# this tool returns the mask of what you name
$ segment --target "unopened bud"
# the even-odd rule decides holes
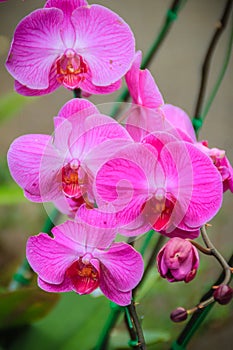
[[[230,286],[222,284],[214,291],[213,296],[215,300],[216,301],[220,304],[223,305],[228,304],[231,300],[233,296],[233,290]]]
[[[174,322],[181,322],[187,319],[188,315],[187,310],[181,307],[179,307],[173,311],[172,312],[170,315],[171,320]]]

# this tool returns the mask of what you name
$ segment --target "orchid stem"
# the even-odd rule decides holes
[[[134,336],[131,338],[131,342],[128,343],[135,349],[140,350],[145,350],[146,348],[146,346],[143,332],[136,310],[135,306],[134,301],[131,301],[131,304],[127,306],[126,307],[126,308],[128,311],[135,331],[133,333],[131,329],[130,335],[131,334]]]
[[[202,238],[207,248],[210,250],[211,254],[212,255],[216,258],[224,270],[225,274],[225,277],[223,282],[221,283],[225,284],[229,283],[229,282],[231,278],[231,269],[227,262],[217,249],[215,247],[209,238],[206,229],[204,225],[202,228],[201,226],[201,232]]]
[[[215,27],[216,29],[210,42],[204,61],[202,66],[202,70],[200,86],[194,116],[193,121],[193,125],[196,132],[198,132],[202,125],[203,117],[201,114],[201,112],[204,100],[209,73],[211,60],[212,60],[213,54],[218,41],[227,24],[230,14],[233,1],[232,0],[228,0],[224,9],[223,13],[221,17],[217,22]],[[207,113],[213,99],[213,97],[208,105]],[[222,79],[220,79],[218,83],[217,90],[218,88]],[[224,75],[226,68],[226,66],[223,74]],[[213,89],[216,90],[216,87]],[[227,64],[224,65],[227,66]],[[215,96],[216,92],[214,95]]]
[[[75,89],[73,91],[75,99],[76,98],[82,98],[82,92],[80,88]]]
[[[198,250],[207,255],[211,255],[212,254],[211,249],[207,248],[206,248],[202,246],[198,243],[197,242],[190,239],[191,240],[189,240],[191,244],[197,248]]]

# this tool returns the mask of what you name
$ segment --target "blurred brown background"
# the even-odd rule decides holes
[[[165,101],[181,107],[192,117],[194,112],[200,80],[201,64],[214,31],[214,27],[223,10],[225,4],[225,0],[189,0],[174,23],[170,33],[151,64],[150,69],[164,97]],[[16,264],[24,254],[24,247],[27,236],[38,232],[41,228],[41,221],[45,216],[43,208],[37,204],[25,202],[20,205],[0,206],[0,269],[11,270],[9,262]],[[72,97],[72,93],[61,88],[54,93],[37,99],[30,103],[12,119],[4,121],[0,126],[0,161],[4,162],[8,147],[15,137],[27,133],[51,133],[53,129],[52,118],[66,101]],[[168,0],[100,0],[95,2],[106,6],[119,14],[131,27],[135,35],[137,48],[145,53],[157,35],[162,24],[167,10],[172,2]],[[233,164],[233,144],[232,140],[233,120],[233,98],[232,87],[233,61],[232,57],[219,91],[209,112],[204,125],[200,134],[200,139],[208,139],[210,147],[217,147],[227,150],[228,157]],[[43,6],[45,1],[35,0],[10,0],[0,5],[0,97],[13,90],[13,80],[6,70],[4,64],[15,27],[22,18],[35,9]],[[215,243],[227,258],[232,253],[233,202],[230,193],[225,193],[223,207],[212,223],[211,235]],[[220,342],[225,350],[230,350],[233,338],[232,329],[220,322],[221,333],[210,330],[211,336],[206,338],[204,333],[203,338],[194,340],[192,349],[207,349],[206,341],[210,349],[220,349]],[[229,35],[229,29],[232,24],[232,17],[231,21],[221,37],[212,60],[207,95],[213,85],[222,66]],[[211,259],[205,259],[209,266],[205,278],[209,282],[217,276],[219,269],[216,270],[217,263]],[[114,101],[118,93],[111,95],[90,97],[95,104]],[[196,290],[192,297],[197,301],[199,297],[206,290]],[[198,288],[198,281],[194,287]],[[174,295],[174,308],[176,303]]]

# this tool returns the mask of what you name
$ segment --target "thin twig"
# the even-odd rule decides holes
[[[187,323],[177,339],[173,344],[171,347],[171,350],[174,350],[180,347],[184,347],[185,348],[191,339],[193,335],[207,316],[209,312],[212,308],[214,304],[215,303],[210,304],[204,308],[200,308],[195,312]],[[214,291],[215,290],[211,287],[207,293],[201,298],[200,303],[201,304],[205,303],[206,301],[212,297]],[[225,273],[223,270],[222,272],[216,281],[214,285],[219,285],[224,283],[225,277]],[[228,265],[232,267],[233,261],[233,254],[228,261]]]
[[[201,232],[202,238],[208,249],[210,249],[212,255],[216,258],[223,268],[225,272],[225,277],[223,282],[224,284],[229,283],[229,282],[231,278],[231,269],[224,257],[221,254],[216,248],[211,241],[208,236],[205,226],[204,226],[202,227],[201,228]]]
[[[200,119],[201,117],[201,110],[203,105],[204,97],[206,91],[207,81],[209,73],[210,65],[214,50],[219,39],[227,24],[230,14],[232,4],[232,0],[228,0],[227,2],[221,18],[220,18],[215,27],[216,29],[212,38],[205,57],[202,68],[202,73],[200,86],[194,115],[195,119]],[[195,128],[195,123],[194,126]]]

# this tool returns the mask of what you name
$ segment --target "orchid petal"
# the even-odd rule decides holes
[[[50,84],[49,81],[50,72],[55,62],[56,58],[64,51],[64,47],[60,37],[60,29],[63,16],[61,10],[55,9],[40,9],[33,12],[22,20],[18,25],[15,32],[13,41],[6,65],[8,70],[19,83],[31,89],[48,89]]]
[[[41,96],[47,94],[49,94],[56,90],[60,85],[57,80],[56,77],[56,67],[54,66],[51,70],[49,74],[49,87],[45,89],[31,89],[26,86],[22,85],[21,83],[16,80],[15,83],[15,90],[20,94],[26,96]]]
[[[58,293],[61,292],[68,292],[72,290],[71,286],[70,285],[70,281],[68,278],[64,277],[64,281],[59,284],[51,284],[44,281],[40,278],[38,278],[38,286],[42,289],[48,292]]]
[[[106,249],[112,242],[115,238],[116,234],[116,230],[115,227],[107,229],[102,224],[101,226],[101,221],[105,221],[105,217],[101,218],[101,215],[95,212],[92,213],[92,210],[89,210],[86,215],[87,215],[87,223],[77,216],[76,217],[75,221],[67,221],[63,224],[56,227],[52,230],[53,233],[56,237],[60,232],[72,241],[79,247],[80,253],[92,252],[96,248],[102,249]],[[100,220],[100,225],[94,225],[97,221],[95,220]]]
[[[95,252],[95,256],[100,260],[102,266],[101,270],[100,289],[101,287],[101,281],[104,280],[106,284],[110,284],[111,286],[114,281],[115,288],[121,291],[126,292],[131,290],[138,284],[142,277],[143,273],[143,260],[140,254],[131,246],[125,243],[114,243],[109,250],[105,251],[101,251]]]
[[[99,5],[90,5],[92,6],[78,8],[73,12],[72,19],[76,32],[76,41],[75,48],[76,52],[82,56],[89,66],[92,76],[92,84],[99,86],[105,86],[117,82],[128,70],[133,58],[135,46],[133,35],[128,25],[115,13]]]
[[[156,109],[164,104],[164,101],[161,93],[160,92],[158,87],[155,82],[153,77],[148,69],[144,70],[140,70],[139,82],[139,86],[140,96],[139,98],[140,104],[148,108],[152,108]]]
[[[52,238],[47,235],[42,233],[36,236],[33,236],[28,239],[26,251],[27,258],[32,268],[40,277],[44,281],[48,283],[57,284],[61,284],[64,279],[66,270],[82,253],[82,251],[77,244],[74,243],[66,234],[62,234],[59,230],[59,228],[57,228],[52,231],[56,238]]]
[[[54,187],[55,193],[57,187],[56,182],[54,179],[59,168],[60,162],[56,154],[51,147],[51,137],[47,135],[33,134],[19,137],[12,143],[8,152],[8,163],[11,174],[15,181],[24,189],[26,197],[31,200],[40,202],[43,201],[42,194],[41,192],[50,191],[49,182],[51,186],[54,182],[55,188]],[[47,156],[48,162],[44,162],[44,167],[41,167],[41,161]],[[46,188],[42,187],[45,185]]]
[[[80,99],[74,98],[70,100],[59,110],[58,116],[64,118],[69,119],[72,115],[77,115],[77,118],[81,118],[80,122],[82,123],[85,118],[94,114],[98,114],[99,112],[97,108],[94,104],[89,101],[85,99]]]
[[[195,132],[190,119],[188,115],[180,108],[176,106],[174,106],[170,104],[165,104],[165,105],[161,107],[162,113],[163,111],[165,118],[175,127],[173,128],[179,129],[187,135],[189,136],[190,140],[190,142],[194,142],[196,141],[196,137]]]
[[[130,96],[131,96],[134,103],[139,104],[139,82],[140,68],[142,57],[142,52],[140,51],[138,51],[135,53],[134,60],[130,69],[126,74],[125,77],[126,83],[129,90]]]
[[[161,160],[167,179],[167,190],[174,194],[174,195],[177,200],[172,215],[173,224],[184,230],[189,230],[189,227],[196,229],[212,218],[220,208],[222,200],[222,186],[220,176],[208,156],[207,156],[190,143],[174,142],[166,145],[161,152]]]

